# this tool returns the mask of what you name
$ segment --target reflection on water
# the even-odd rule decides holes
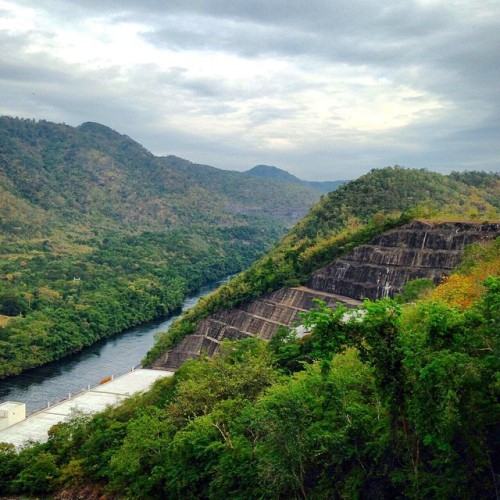
[[[54,402],[88,387],[97,385],[103,378],[113,375],[120,375],[130,370],[134,366],[138,365],[145,355],[154,344],[154,337],[156,333],[166,331],[170,325],[180,314],[180,309],[179,312],[164,320],[149,323],[129,330],[125,332],[103,340],[75,354],[58,361],[30,370],[19,375],[0,381],[0,402],[7,401],[25,402],[27,406],[27,413],[46,407],[48,402]],[[196,304],[198,300],[217,288],[221,282],[203,288],[195,295],[189,297],[183,302],[182,310],[186,310]]]

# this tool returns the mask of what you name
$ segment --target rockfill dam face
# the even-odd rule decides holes
[[[380,234],[368,244],[356,247],[352,252],[314,273],[305,287],[283,288],[232,309],[220,311],[207,317],[199,322],[195,333],[184,338],[174,349],[163,354],[151,367],[166,370],[176,370],[185,360],[198,357],[202,352],[211,356],[216,353],[222,340],[234,340],[250,337],[257,337],[269,340],[281,326],[290,327],[300,320],[299,313],[309,311],[314,305],[313,299],[321,299],[330,308],[340,302],[351,308],[360,305],[365,298],[373,300],[385,297],[391,297],[400,292],[406,283],[416,278],[430,278],[437,284],[460,263],[465,246],[473,243],[491,240],[500,235],[500,223],[478,223],[454,222],[432,223],[420,221],[414,221],[406,225]]]

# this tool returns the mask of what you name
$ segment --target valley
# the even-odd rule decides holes
[[[158,332],[143,362],[149,367],[176,373],[157,381],[149,391],[126,398],[95,416],[78,412],[51,428],[45,443],[29,443],[19,449],[8,443],[0,443],[0,491],[8,495],[52,495],[55,499],[88,498],[491,498],[497,489],[498,475],[493,459],[499,436],[497,394],[500,294],[500,176],[483,172],[457,172],[447,175],[396,166],[376,169],[326,194],[270,167],[258,168],[263,179],[247,173],[225,172],[175,157],[157,158],[127,137],[93,122],[76,127],[5,118],[2,129],[0,304],[4,320],[0,330],[0,376],[10,375],[63,357],[114,333],[170,313],[181,304],[186,294],[228,274],[237,274],[184,312],[165,332]]]
[[[94,387],[102,380],[108,377],[121,375],[140,365],[141,360],[154,344],[154,336],[160,332],[167,331],[172,322],[184,311],[195,305],[200,298],[215,290],[221,283],[217,282],[201,289],[184,300],[181,307],[167,318],[149,322],[101,340],[73,354],[56,361],[26,371],[18,375],[0,380],[0,401],[19,401],[25,403],[28,415],[68,396],[69,393],[76,394],[89,386]]]
[[[120,1],[6,0],[0,4],[0,500],[500,500],[500,63],[500,2],[421,0],[409,2]]]
[[[77,128],[48,122],[1,117],[0,123],[0,312],[3,316],[0,355],[0,378],[59,359],[112,334],[167,315],[179,307],[184,297],[202,286],[242,270],[278,240],[290,225],[300,218],[321,194],[312,188],[281,182],[269,182],[237,172],[223,171],[175,157],[156,157],[131,139],[99,124],[86,122]]]

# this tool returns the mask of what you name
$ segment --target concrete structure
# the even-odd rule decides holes
[[[13,425],[25,419],[26,417],[26,406],[24,403],[12,402],[8,401],[0,404],[0,430],[4,429]]]
[[[138,369],[116,378],[111,381],[74,396],[43,410],[38,411],[22,421],[0,431],[0,442],[13,443],[18,449],[27,441],[45,442],[48,438],[48,430],[54,425],[65,420],[76,410],[80,410],[86,413],[92,413],[104,410],[108,406],[118,404],[130,395],[149,389],[154,382],[162,378],[172,376],[174,372],[145,369]]]

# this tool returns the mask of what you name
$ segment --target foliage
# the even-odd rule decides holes
[[[0,328],[0,377],[53,360],[90,344],[101,338],[146,321],[165,316],[179,307],[185,295],[210,282],[236,272],[252,260],[261,247],[269,243],[269,234],[249,230],[235,238],[232,230],[231,241],[227,239],[227,229],[200,229],[194,230],[176,230],[165,233],[143,233],[135,237],[108,234],[105,242],[98,244],[95,250],[84,255],[54,256],[50,251],[29,259],[19,257],[0,262],[0,274],[12,278],[0,280],[0,311],[15,317]],[[254,237],[252,242],[247,244],[243,239]]]
[[[327,193],[336,189],[341,185],[349,181],[342,180],[330,181],[304,181],[285,171],[273,166],[262,165],[258,165],[244,172],[248,175],[254,176],[270,180],[281,180],[289,183],[296,184],[308,185],[318,190],[323,193]]]
[[[9,495],[44,495],[60,488],[101,484],[110,496],[142,498],[494,498],[498,491],[498,466],[495,455],[499,445],[500,283],[497,266],[498,244],[472,248],[458,276],[439,286],[430,296],[417,297],[421,283],[406,291],[407,305],[392,300],[366,301],[361,310],[328,309],[321,303],[303,318],[311,332],[302,338],[283,330],[269,344],[257,339],[223,343],[218,357],[187,361],[174,376],[160,381],[146,394],[133,396],[117,407],[91,417],[77,415],[52,429],[47,444],[29,445],[17,452],[7,445],[0,445],[0,487]],[[166,233],[155,231],[119,232],[99,227],[90,240],[79,238],[80,252],[68,252],[68,240],[16,241],[6,248],[0,294],[9,306],[13,290],[24,318],[13,319],[0,332],[1,353],[10,361],[21,363],[20,355],[39,359],[47,349],[72,349],[83,331],[90,339],[100,336],[99,325],[114,328],[175,304],[178,297],[205,277],[228,271],[228,258],[246,260],[244,248],[256,233],[230,252],[214,232],[252,231],[251,225],[200,225],[189,230],[171,226]],[[497,195],[483,177],[448,177],[396,167],[375,171],[329,194],[264,258],[185,315],[168,336],[162,338],[150,359],[194,330],[198,318],[281,286],[306,281],[310,272],[384,230],[402,224],[417,213],[428,216],[436,212],[493,214]],[[127,162],[132,148],[146,162],[142,166],[145,177],[153,160],[140,146],[94,123],[81,126],[90,144],[114,143],[115,161]],[[43,125],[28,138],[39,149],[43,134],[64,135],[66,130]],[[183,165],[192,177],[205,170],[170,157],[170,164]],[[187,206],[180,204],[175,217],[187,217]],[[462,286],[472,276],[477,287]],[[453,297],[467,297],[466,308]],[[64,202],[48,196],[46,204]],[[51,158],[61,150],[44,151]],[[72,281],[76,270],[81,281]],[[53,340],[47,332],[59,332]],[[8,343],[18,337],[19,345]]]
[[[278,370],[288,374],[294,373],[303,369],[305,363],[310,363],[312,360],[312,347],[309,335],[304,336],[299,341],[297,333],[294,329],[290,330],[280,325],[277,331],[269,341],[268,348],[272,352],[274,365]]]
[[[463,309],[467,308],[474,304],[484,293],[485,289],[483,284],[488,276],[500,276],[500,237],[492,242],[486,244],[482,243],[478,243],[467,246],[462,264],[456,272],[449,276],[444,278],[443,282],[439,288],[434,291],[432,297],[449,305]]]
[[[77,128],[45,122],[1,117],[0,123],[0,378],[60,358],[102,338],[144,322],[167,315],[179,307],[186,293],[244,269],[282,235],[286,226],[296,220],[320,196],[313,189],[276,182],[264,182],[237,172],[229,172],[194,164],[174,157],[157,158],[129,138],[99,124],[87,123]]]
[[[402,292],[394,297],[398,303],[405,303],[414,301],[420,297],[421,297],[435,288],[435,285],[433,280],[429,278],[418,278],[408,282],[403,288]]]
[[[497,487],[495,455],[499,433],[498,386],[500,334],[500,278],[492,276],[486,280],[482,292],[466,310],[427,296],[402,306],[392,300],[366,301],[360,310],[329,309],[320,303],[303,318],[311,333],[300,339],[296,333],[282,331],[269,343],[256,339],[223,343],[219,356],[187,361],[173,377],[158,381],[151,392],[131,398],[122,405],[92,417],[76,414],[69,422],[53,427],[47,444],[28,447],[17,453],[9,445],[0,447],[0,485],[10,494],[43,494],[61,487],[85,487],[95,482],[104,485],[108,493],[133,498],[477,498],[492,498]]]

